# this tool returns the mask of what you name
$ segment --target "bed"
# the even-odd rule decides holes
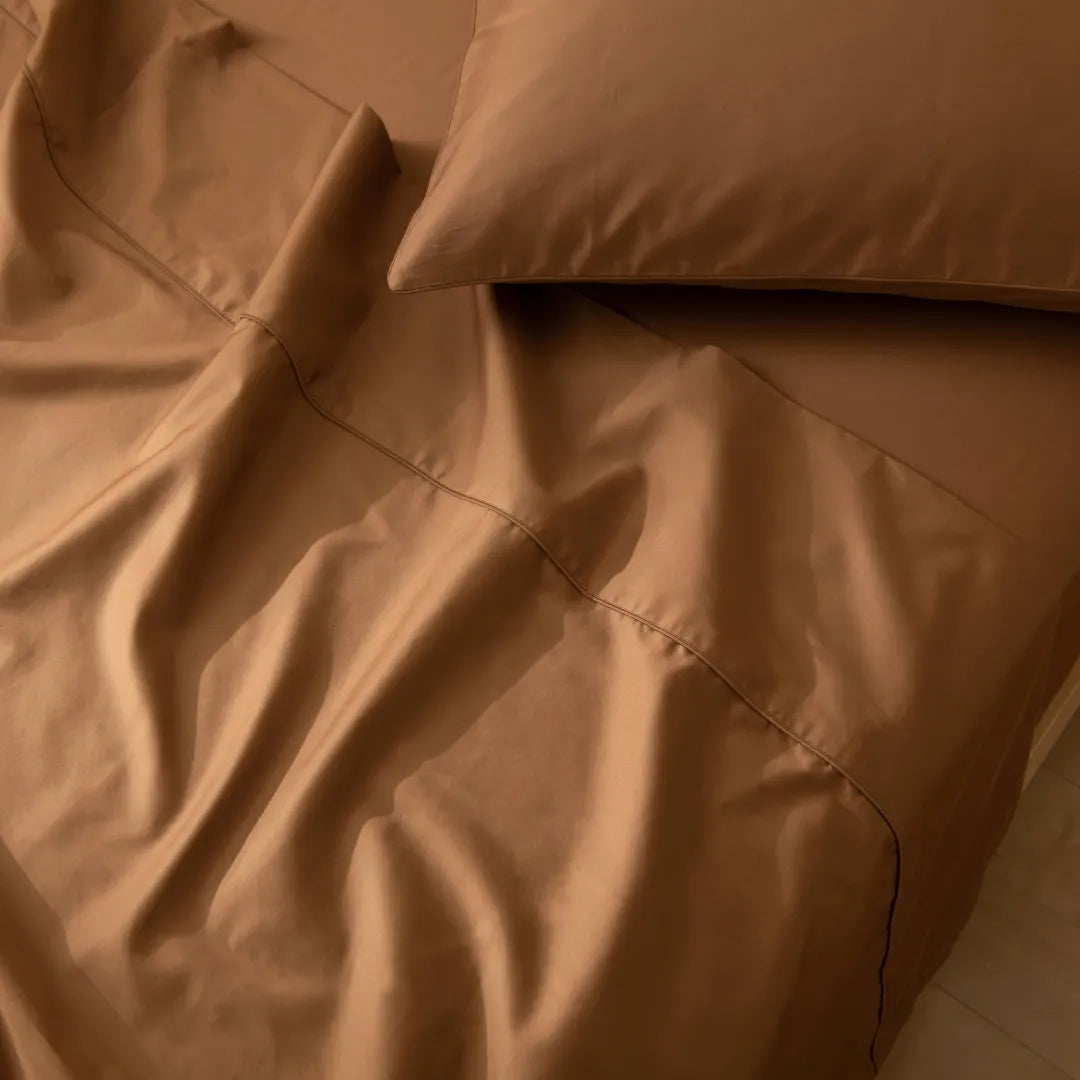
[[[608,1077],[871,1077],[968,915],[986,862],[1010,819],[1043,714],[1058,722],[1075,701],[1069,674],[1080,651],[1080,322],[1072,314],[894,297],[605,284],[471,286],[397,296],[385,274],[431,170],[473,21],[469,1],[6,3],[0,21],[4,226],[0,360],[0,675],[5,709],[0,734],[0,1066],[16,1077]]]

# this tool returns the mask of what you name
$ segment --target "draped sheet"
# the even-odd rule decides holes
[[[0,1068],[17,1077],[625,1077],[869,1077],[969,911],[982,869],[1012,811],[1040,694],[1053,613],[1028,544],[919,473],[792,401],[718,347],[681,345],[568,288],[476,288],[394,297],[384,272],[420,192],[371,107],[347,115],[261,58],[234,24],[193,2],[65,0],[0,15],[0,59],[11,86],[0,116],[0,987]]]

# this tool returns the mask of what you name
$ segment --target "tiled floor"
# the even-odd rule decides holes
[[[1023,796],[1015,821],[990,866],[975,913],[949,959],[920,1000],[912,1018],[881,1073],[881,1080],[1080,1080],[1080,720],[1073,721]]]

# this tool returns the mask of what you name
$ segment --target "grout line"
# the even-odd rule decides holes
[[[1024,781],[1026,785],[1044,762],[1071,723],[1076,722],[1080,705],[1080,658],[1066,676],[1062,685],[1049,704],[1037,724]]]
[[[1017,1045],[1024,1049],[1059,1073],[1061,1078],[1069,1078],[1069,1080],[1079,1080],[1065,1071],[1052,1060],[993,1020],[964,1000],[958,997],[939,982],[935,976],[931,981],[930,985],[947,997],[978,1018]]]
[[[1080,791],[1080,783],[1071,776],[1065,774],[1057,767],[1051,763],[1047,763],[1044,767],[1046,771],[1054,775],[1055,778],[1062,781],[1072,787]]]

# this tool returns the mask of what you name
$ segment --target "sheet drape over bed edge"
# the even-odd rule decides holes
[[[12,87],[2,113],[0,420],[0,776],[0,1065],[26,1076],[868,1077],[961,923],[1015,798],[1053,631],[1054,587],[1022,541],[911,469],[795,404],[717,347],[683,347],[568,289],[467,289],[396,298],[385,287],[385,268],[420,192],[370,108],[348,117],[258,58],[231,23],[195,4],[81,2],[55,4],[43,28],[20,6],[0,26]]]

